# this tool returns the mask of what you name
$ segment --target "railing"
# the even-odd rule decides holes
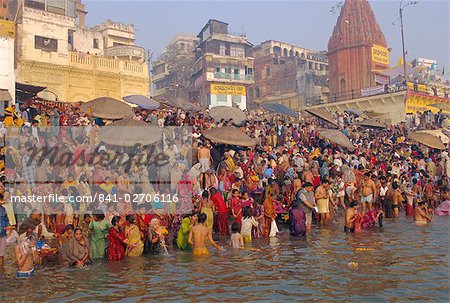
[[[253,75],[249,75],[233,74],[229,73],[215,72],[214,74],[214,78],[219,79],[230,79],[246,81],[252,81],[253,79]]]
[[[355,90],[347,91],[342,93],[338,93],[330,94],[328,98],[328,103],[330,103],[342,101],[355,99],[363,97],[361,88],[360,90]],[[397,83],[395,84],[391,84],[384,88],[383,92],[368,95],[364,97],[370,97],[374,96],[387,94],[402,91],[406,91],[406,86],[402,83]],[[309,97],[305,99],[306,103],[306,106],[310,106],[323,104],[326,101],[320,96],[315,96],[313,97]]]
[[[147,75],[145,67],[146,67],[145,63],[141,64],[137,63],[120,60],[94,56],[86,54],[71,53],[69,57],[69,64],[74,65],[80,65],[81,68],[95,69],[119,73],[120,72],[134,73],[136,74]]]
[[[141,59],[145,61],[146,56],[146,52],[144,48],[138,46],[130,45],[118,45],[120,46],[115,46],[106,48],[105,51],[105,56],[110,57],[136,57]]]

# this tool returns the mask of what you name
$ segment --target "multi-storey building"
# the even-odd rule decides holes
[[[191,100],[198,98],[193,89],[192,74],[192,70],[194,62],[194,52],[198,44],[198,39],[195,35],[189,34],[178,34],[169,43],[162,54],[152,64],[152,78],[154,90],[152,95],[163,97],[182,97]]]
[[[320,97],[325,101],[328,93],[327,80],[327,75],[328,65],[326,55],[322,52],[318,52],[277,41],[272,40],[268,40],[256,46],[252,50],[252,57],[254,57],[254,83],[248,90],[248,94],[249,101],[258,103],[273,102],[283,104],[293,109],[298,109],[306,105],[306,100],[311,97]]]
[[[115,22],[108,20],[95,27],[91,28],[85,25],[86,12],[81,0],[9,0],[9,13],[17,17],[17,82],[47,87],[40,95],[47,100],[74,101],[85,101],[98,97],[107,96],[119,99],[126,95],[133,94],[149,95],[150,82],[146,60],[146,50],[135,45],[135,32],[133,26]]]
[[[15,82],[14,59],[14,48],[15,26],[14,22],[6,20],[0,19],[0,114],[2,114],[6,104],[6,102],[14,101],[15,97]]]
[[[253,84],[253,59],[250,55],[252,45],[244,35],[233,35],[228,32],[228,24],[224,22],[216,20],[209,20],[197,36],[199,39],[199,44],[195,52],[195,60],[193,78],[194,82],[194,86],[198,91],[201,104],[205,107],[210,108],[217,106],[232,106],[246,109],[247,98],[246,93],[248,87]]]

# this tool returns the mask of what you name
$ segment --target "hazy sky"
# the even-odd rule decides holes
[[[266,40],[277,40],[314,50],[325,50],[338,16],[330,12],[331,8],[341,0],[329,1],[232,1],[157,1],[145,0],[135,1],[101,0],[84,1],[88,12],[87,19],[88,25],[95,25],[106,19],[127,23],[135,25],[137,44],[153,51],[155,55],[160,54],[168,42],[178,33],[188,33],[197,34],[209,19],[217,19],[229,23],[229,30],[235,32],[245,31],[250,42],[256,45]],[[422,0],[416,5],[408,6],[404,11],[405,42],[409,61],[418,56],[438,60],[438,69],[445,65],[446,75],[450,69],[449,54],[450,50],[449,23],[450,8],[449,1]],[[401,43],[399,15],[399,0],[369,1],[391,49],[391,65],[395,64],[401,53]]]

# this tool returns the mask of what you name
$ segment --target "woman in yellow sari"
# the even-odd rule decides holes
[[[144,246],[143,242],[141,241],[141,237],[140,232],[138,227],[135,223],[135,220],[134,215],[128,215],[127,214],[126,219],[128,225],[125,230],[125,235],[127,239],[127,247],[125,252],[125,256],[134,257],[140,256],[143,252]]]

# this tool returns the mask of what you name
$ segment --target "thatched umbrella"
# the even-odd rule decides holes
[[[358,123],[357,124],[364,127],[375,128],[385,128],[385,127],[380,121],[373,119],[366,119]]]
[[[344,135],[341,131],[333,129],[318,129],[317,131],[320,137],[321,137],[333,143],[335,143],[350,150],[354,150],[355,148],[354,146],[347,136]]]
[[[415,131],[417,132],[410,133],[409,136],[412,139],[420,143],[429,147],[441,150],[445,150],[447,148],[446,147],[441,138],[435,134],[428,131]]]
[[[142,108],[147,109],[156,109],[160,106],[159,102],[151,98],[141,95],[130,95],[122,98],[124,100],[129,103],[137,105]]]
[[[203,134],[204,137],[212,141],[231,145],[252,147],[256,145],[256,140],[248,136],[237,128],[225,126],[226,127],[220,127],[205,131]]]
[[[81,106],[82,111],[91,115],[95,117],[106,119],[110,119],[115,120],[124,118],[133,115],[133,109],[127,104],[121,101],[112,98],[106,97],[101,97],[88,102],[82,103]]]
[[[174,99],[169,99],[164,102],[167,104],[167,105],[181,109],[185,111],[190,111],[197,112],[202,110],[203,109],[199,106],[189,101],[185,100],[181,98],[176,98]]]
[[[338,122],[335,120],[331,114],[331,113],[324,109],[306,109],[305,111],[312,115],[329,123],[336,126],[339,126]]]
[[[101,128],[99,132],[99,139],[103,142],[111,145],[120,146],[135,146],[136,144],[149,145],[154,143],[161,139],[162,133],[159,127],[135,120],[132,118],[127,118],[122,120],[114,122]]]
[[[213,107],[209,112],[209,114],[215,121],[219,122],[223,119],[227,121],[228,120],[232,119],[235,124],[238,125],[242,124],[243,122],[247,120],[247,116],[246,115],[241,109],[232,107],[224,106]]]
[[[281,104],[275,103],[266,103],[262,105],[261,106],[261,107],[268,111],[276,113],[293,117],[297,119],[299,118],[298,113],[287,107]]]

